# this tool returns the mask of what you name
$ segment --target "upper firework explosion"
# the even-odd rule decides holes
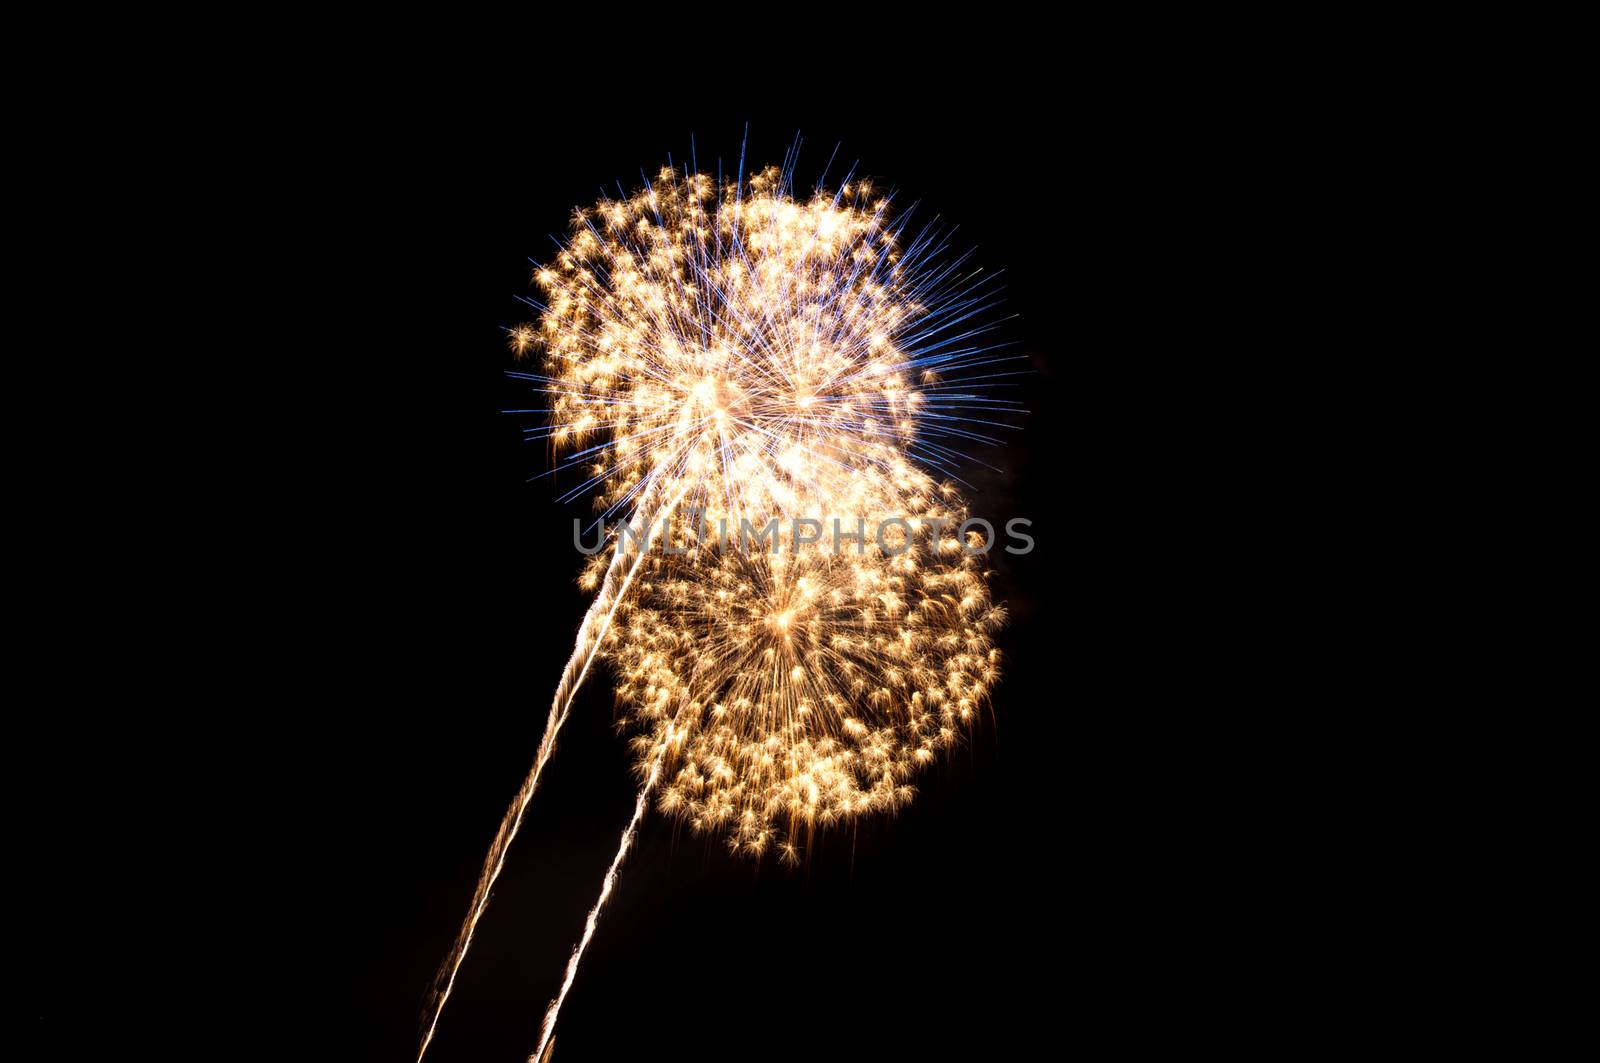
[[[968,323],[988,298],[975,274],[960,274],[960,260],[935,265],[943,241],[928,231],[906,243],[883,198],[864,180],[797,201],[777,168],[719,189],[708,176],[665,169],[638,194],[576,212],[572,234],[555,260],[535,273],[543,298],[541,319],[511,332],[518,354],[544,351],[546,374],[531,376],[552,396],[550,439],[585,476],[573,495],[595,486],[606,510],[647,505],[665,482],[696,481],[690,498],[722,498],[733,510],[835,495],[863,475],[898,474],[911,454],[936,467],[952,455],[937,439],[975,436],[962,412],[1009,405],[971,393],[940,376],[989,363],[991,349],[968,342],[988,328]]]

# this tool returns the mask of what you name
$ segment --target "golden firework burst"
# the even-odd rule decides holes
[[[817,831],[867,814],[892,812],[909,800],[916,771],[959,740],[983,709],[1000,669],[991,634],[1004,615],[990,600],[983,558],[964,549],[960,493],[927,475],[956,456],[948,444],[991,440],[979,428],[1016,405],[982,393],[998,358],[982,340],[992,289],[931,228],[908,240],[884,197],[866,180],[796,198],[787,173],[774,167],[726,184],[668,167],[635,194],[577,210],[561,250],[536,272],[538,319],[509,331],[511,349],[541,371],[516,373],[548,398],[549,423],[527,434],[549,442],[574,498],[590,491],[603,515],[624,518],[579,580],[595,593],[559,682],[535,760],[491,847],[466,921],[437,979],[424,1019],[421,1060],[577,691],[602,654],[617,670],[616,698],[635,730],[641,786],[635,809],[543,1025],[534,1060],[546,1057],[560,1008],[650,800],[700,831],[721,833],[737,853],[797,861]]]
[[[999,656],[989,637],[1004,615],[989,599],[982,557],[966,552],[955,534],[960,515],[947,513],[892,526],[861,547],[836,554],[826,541],[765,552],[704,550],[688,563],[659,555],[623,608],[604,649],[618,671],[617,699],[640,734],[634,741],[642,777],[662,769],[658,807],[702,832],[720,832],[734,851],[758,857],[771,849],[793,864],[817,831],[867,814],[893,812],[912,798],[914,774],[969,730],[998,678]]]

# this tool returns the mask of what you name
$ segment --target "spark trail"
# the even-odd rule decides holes
[[[489,850],[467,918],[452,949],[435,980],[435,988],[429,999],[427,1027],[419,1046],[418,1063],[423,1059],[434,1035],[442,1009],[449,998],[494,885],[503,869],[506,855],[518,832],[545,766],[554,750],[556,738],[570,711],[574,699],[588,673],[626,593],[648,552],[647,548],[649,521],[644,522],[640,536],[620,535],[602,584],[579,629],[574,649],[563,670],[534,762],[505,816]],[[663,519],[675,509],[692,484],[685,480],[658,512]],[[616,573],[626,570],[619,581]],[[642,527],[636,517],[634,528]]]
[[[569,961],[561,988],[548,1007],[543,1023],[538,1047],[529,1058],[529,1063],[542,1063],[562,1005],[573,983],[581,958],[596,929],[600,912],[612,892],[622,863],[631,847],[639,826],[648,807],[650,796],[660,776],[661,760],[657,758],[639,792],[632,818],[622,835],[618,850],[604,879],[599,897],[587,917],[583,934]]]

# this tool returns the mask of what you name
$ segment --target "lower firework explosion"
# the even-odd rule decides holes
[[[757,857],[771,849],[793,865],[813,832],[867,813],[892,812],[911,798],[911,775],[971,726],[998,674],[998,655],[988,636],[1004,617],[990,602],[981,557],[967,555],[953,533],[940,533],[960,520],[946,515],[888,529],[886,549],[876,542],[835,554],[825,543],[770,554],[739,551],[707,556],[692,568],[658,563],[640,582],[603,648],[618,673],[617,699],[641,733],[634,743],[644,778],[662,763],[660,808],[702,832],[722,833],[733,851]]]

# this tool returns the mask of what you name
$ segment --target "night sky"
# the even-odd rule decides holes
[[[521,442],[528,385],[514,381],[503,329],[531,318],[529,275],[575,207],[688,156],[693,133],[701,170],[735,166],[748,120],[747,168],[778,161],[801,133],[797,185],[807,189],[838,144],[834,176],[852,161],[924,216],[960,226],[954,240],[988,270],[1005,270],[1002,336],[1032,372],[993,394],[1024,399],[1029,410],[1004,448],[973,446],[961,474],[975,515],[1032,519],[1033,554],[991,553],[993,595],[1011,614],[995,640],[1006,656],[991,715],[915,781],[919,795],[902,814],[834,831],[797,870],[728,855],[723,844],[649,814],[561,1015],[554,1059],[573,1061],[657,1056],[704,1060],[1026,1058],[1058,1053],[1075,1027],[1137,1039],[1147,1002],[1175,979],[1203,977],[1212,927],[1184,883],[1207,874],[1206,829],[1155,786],[1197,725],[1171,701],[1187,661],[1149,658],[1141,633],[1204,620],[1162,603],[1150,571],[1168,569],[1186,506],[1147,465],[1153,404],[1182,406],[1185,378],[1166,375],[1175,308],[1146,301],[1142,279],[1177,266],[1151,260],[1163,175],[1116,162],[1116,146],[1033,100],[1030,105],[922,113],[657,110],[655,117],[599,123],[547,114],[494,144],[450,134],[435,117],[423,139],[394,132],[392,217],[352,270],[365,278],[353,305],[371,346],[345,353],[371,372],[358,441],[338,461],[339,544],[324,577],[341,663],[324,722],[343,782],[331,833],[351,839],[332,874],[349,884],[338,946],[357,960],[355,994],[371,1060],[412,1060],[424,993],[466,910],[486,847],[533,757],[553,689],[586,604],[569,535],[589,500],[559,505],[544,446]],[[631,811],[636,789],[604,672],[580,693],[428,1052],[436,1062],[524,1059]]]

